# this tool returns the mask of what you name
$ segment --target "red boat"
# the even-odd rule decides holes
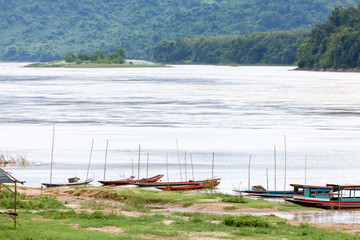
[[[136,182],[143,183],[148,183],[155,182],[162,178],[165,175],[160,174],[149,178],[145,178],[137,180],[134,180],[134,178],[136,177],[132,176],[129,178],[119,180],[109,181],[97,181],[100,183],[104,185],[126,185],[131,184]]]
[[[201,183],[189,185],[185,185],[169,186],[160,186],[155,188],[167,191],[179,191],[194,190],[198,190],[215,187],[220,184],[220,181],[215,181],[217,180],[212,181],[211,180]]]
[[[203,184],[207,182],[217,182],[221,180],[221,179],[210,179],[205,180],[195,181],[175,182],[150,182],[146,183],[137,181],[134,182],[136,183],[130,183],[139,187],[151,187],[170,186],[175,186],[194,185],[198,185]]]

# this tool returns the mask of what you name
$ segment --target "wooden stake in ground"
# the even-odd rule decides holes
[[[166,152],[166,159],[167,173],[167,182],[169,182],[169,178],[168,165],[168,155]]]
[[[191,163],[192,169],[192,180],[195,181],[194,174],[193,162],[192,158],[192,154],[190,154]]]
[[[186,150],[185,153],[185,160],[184,158],[185,164],[185,181],[187,181],[187,172],[186,159]]]
[[[176,140],[177,148],[178,159],[179,163],[180,175],[181,182],[182,180],[182,173],[181,166],[180,157],[179,153],[178,140]]]
[[[148,173],[149,159],[149,152],[147,155],[147,168],[146,175],[146,179],[148,179]]]
[[[287,166],[286,155],[286,135],[284,135],[284,143],[285,149],[284,147],[285,151],[285,160],[284,175],[284,198],[286,197],[285,193],[286,189],[286,170]]]
[[[274,145],[274,189],[276,192],[276,173],[277,175],[276,170],[276,145]]]
[[[249,157],[248,172],[248,190],[250,190],[250,172],[251,158],[251,154]]]
[[[140,143],[139,146],[139,150],[138,163],[138,179],[139,181],[140,171]]]
[[[93,147],[94,139],[92,139],[91,149],[90,154],[88,166],[86,178],[86,182],[88,179],[88,175],[90,167],[91,160],[92,156]]]
[[[53,134],[52,145],[51,160],[50,176],[50,187],[52,183],[52,173],[53,157],[54,147],[55,131],[55,123],[53,123]]]
[[[106,146],[105,158],[104,171],[104,177],[103,181],[105,181],[106,177],[105,179],[106,175],[106,165],[107,159],[108,145],[108,141],[107,139]]]
[[[305,155],[305,179],[304,177],[305,181],[305,186],[306,184],[306,179],[307,175],[306,177],[307,163],[307,155]]]
[[[212,179],[214,179],[214,151],[213,153],[212,166]]]
[[[268,169],[266,169],[266,173],[267,185],[267,191],[269,191],[268,177]]]

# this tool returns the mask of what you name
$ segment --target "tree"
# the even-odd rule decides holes
[[[70,54],[67,54],[65,58],[65,62],[74,62],[76,59],[74,54],[72,53],[68,53]]]

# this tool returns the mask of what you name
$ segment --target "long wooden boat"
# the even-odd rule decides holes
[[[219,178],[218,179],[214,179],[208,180],[210,179],[205,180],[193,181],[173,182],[153,182],[145,183],[137,182],[131,184],[140,187],[152,187],[169,186],[176,186],[193,185],[197,185],[202,184],[209,181],[218,182],[222,179]]]
[[[270,191],[262,190],[245,190],[241,192],[244,193],[246,193],[253,196],[268,197],[274,197],[289,198],[293,196],[293,191],[280,191],[268,190]]]
[[[92,179],[88,179],[88,180],[80,182],[79,181],[64,183],[43,183],[41,184],[47,187],[58,187],[73,186],[82,185],[86,185],[92,182],[94,180]]]
[[[160,174],[149,178],[145,178],[138,180],[133,179],[136,177],[132,176],[130,178],[118,180],[108,181],[97,181],[100,183],[104,185],[127,185],[133,183],[138,182],[142,183],[155,182],[161,179],[164,175]]]
[[[215,187],[220,184],[220,181],[213,181],[209,180],[209,181],[202,183],[198,184],[186,185],[168,186],[160,186],[155,188],[163,190],[168,191],[178,191],[201,190],[203,189]]]
[[[300,184],[291,184],[294,188],[293,197],[287,200],[287,201],[304,206],[317,207],[329,209],[337,209],[356,208],[360,208],[360,185],[348,185],[328,184],[324,186],[302,185]]]

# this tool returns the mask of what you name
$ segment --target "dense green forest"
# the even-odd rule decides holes
[[[244,35],[252,32],[271,31],[282,31],[314,28],[316,22],[323,22],[328,18],[335,7],[341,5],[345,7],[355,6],[360,0],[264,0],[258,1],[248,0],[116,0],[26,0],[0,0],[0,59],[18,61],[50,61],[56,59],[61,59],[69,53],[92,52],[100,50],[107,54],[113,52],[120,47],[125,49],[129,58],[152,60],[153,49],[156,44],[164,40],[181,39],[189,35],[196,37],[207,36],[236,35]]]
[[[189,37],[179,40],[167,41],[163,41],[156,46],[154,50],[154,57],[156,61],[167,63],[180,63],[189,62],[200,63],[217,64],[222,63],[227,64],[231,63],[240,64],[286,64],[290,65],[295,63],[298,46],[304,41],[308,34],[307,30],[297,30],[299,31],[288,32],[282,31],[253,33],[243,36],[230,36],[208,37],[203,37],[199,38]]]
[[[337,7],[327,21],[321,24],[317,24],[311,31],[309,37],[298,49],[298,67],[307,69],[320,68],[333,68],[337,69],[342,68],[360,68],[360,3],[357,8],[352,7],[345,9],[341,7]]]

